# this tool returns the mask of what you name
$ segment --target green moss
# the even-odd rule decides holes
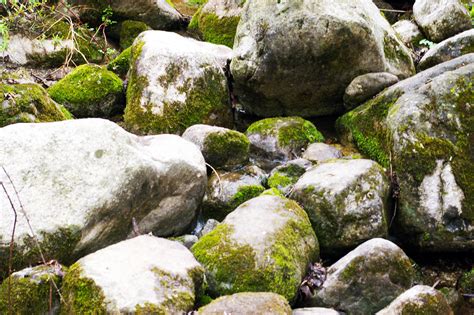
[[[211,132],[206,138],[204,142],[204,154],[207,162],[215,167],[219,167],[229,165],[234,166],[237,164],[244,164],[248,159],[250,143],[247,137],[243,134],[239,132],[231,130],[228,130],[224,132]]]
[[[297,165],[291,164],[286,166],[278,169],[278,171],[271,175],[268,180],[268,187],[280,189],[296,183],[300,177],[302,175],[305,173],[305,169]]]
[[[46,91],[40,86],[36,84],[11,84],[13,85],[0,84],[0,104],[4,104],[0,108],[0,127],[15,123],[24,122],[48,122],[65,120],[71,118],[70,113],[62,107],[54,103],[50,98]]]
[[[229,209],[233,210],[243,203],[251,199],[260,195],[265,189],[263,186],[259,185],[248,185],[244,186],[240,186],[237,192],[233,197],[229,205]]]
[[[472,294],[473,292],[474,294],[474,268],[473,268],[468,272],[464,273],[459,282],[459,287],[462,291],[463,292]]]
[[[130,20],[125,20],[127,21],[122,22],[121,26],[120,37],[120,46],[122,49],[126,49],[130,47],[137,36],[141,33],[150,29],[148,25],[147,24],[143,22]]]
[[[270,188],[261,193],[260,196],[263,196],[268,195],[273,196],[284,197],[283,195],[278,189],[274,188]]]
[[[240,20],[240,16],[232,16],[218,17],[216,14],[203,12],[199,9],[195,14],[189,26],[190,30],[198,31],[204,40],[211,43],[225,45],[232,49],[237,27]]]
[[[99,115],[109,116],[118,113],[123,95],[123,82],[118,76],[102,67],[95,65],[83,65],[76,68],[62,79],[48,89],[50,96],[57,102],[64,105],[67,108],[77,117],[87,117]]]
[[[448,304],[438,296],[431,294],[426,293],[424,294],[417,294],[416,300],[412,301],[408,301],[404,303],[400,315],[419,315],[442,314],[453,314]]]
[[[69,271],[66,274],[63,281],[62,292],[63,298],[61,310],[61,314],[106,314],[106,306],[104,293],[101,288],[97,286],[93,280],[85,277],[82,274],[82,268],[78,262],[70,267]]]
[[[39,277],[34,276],[33,278],[27,277],[11,276],[3,281],[2,285],[0,287],[0,314],[8,314],[10,309],[14,311],[15,314],[45,314],[49,312],[50,289],[53,289],[53,303],[59,301],[59,297],[52,285],[53,280],[59,287],[62,279],[52,273],[45,272]],[[11,306],[9,303],[11,298]]]
[[[131,54],[131,47],[130,47],[126,49],[118,56],[107,65],[107,69],[115,73],[122,78],[125,77],[129,69]]]
[[[409,65],[412,75],[415,73],[415,69],[414,65],[413,60],[408,52],[401,48],[401,41],[397,42],[393,37],[389,36],[384,36],[384,54],[387,59],[392,63],[399,65]]]
[[[222,75],[211,68],[204,69],[203,76],[193,80],[189,78],[181,85],[177,87],[178,92],[186,95],[185,103],[165,101],[161,104],[141,104],[143,90],[150,84],[146,77],[138,76],[135,65],[144,43],[138,43],[137,47],[132,49],[131,68],[127,96],[127,106],[125,110],[124,120],[128,128],[134,132],[142,134],[156,133],[182,133],[190,126],[201,123],[213,125],[217,123],[224,126],[232,124],[232,116],[227,95],[227,87],[222,81]],[[159,78],[159,82],[166,90],[177,76],[176,71],[169,71],[166,76]],[[153,113],[153,108],[158,105],[163,107],[160,114]],[[181,68],[177,65],[169,65],[169,70]]]

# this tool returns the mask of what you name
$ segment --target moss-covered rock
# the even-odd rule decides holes
[[[246,0],[233,0],[229,1],[209,0],[195,13],[189,25],[189,30],[198,32],[202,39],[208,42],[225,45],[232,48],[237,27],[240,20],[240,15]]]
[[[362,159],[354,160],[335,160],[318,165],[304,174],[293,187],[291,198],[297,201],[307,212],[319,239],[322,252],[329,253],[335,253],[352,248],[369,239],[377,237],[386,237],[388,233],[388,202],[390,185],[383,169],[376,162]]]
[[[0,128],[10,124],[19,123],[47,122],[71,119],[73,118],[66,108],[56,103],[51,99],[46,91],[40,86],[36,84],[0,84]]]
[[[318,258],[319,254],[317,239],[305,212],[293,201],[281,197],[265,195],[252,199],[241,205],[210,233],[205,235],[191,248],[197,260],[201,262],[206,269],[206,277],[209,285],[208,289],[210,296],[218,296],[240,292],[274,292],[282,295],[290,302],[295,300],[298,288],[306,269],[308,263]]]
[[[393,86],[372,100],[341,117],[336,124],[343,141],[354,143],[362,153],[377,161],[382,165],[390,168],[397,174],[400,190],[395,232],[399,234],[410,245],[432,250],[470,250],[474,248],[473,238],[474,228],[474,187],[471,180],[474,176],[474,160],[472,156],[473,111],[474,91],[472,80],[474,73],[474,54],[469,54],[431,68]]]
[[[141,33],[145,31],[150,29],[146,23],[138,21],[130,20],[126,20],[121,23],[120,36],[120,47],[125,50],[130,47],[137,36]]]
[[[341,158],[343,157],[343,152],[339,148],[335,146],[322,143],[313,143],[308,146],[304,152],[302,156],[303,158],[316,164],[325,162],[329,160]]]
[[[463,274],[463,275],[460,280],[459,285],[460,289],[464,292],[470,294],[472,294],[474,291],[474,268],[471,269],[471,270]]]
[[[248,167],[238,171],[228,172],[221,172],[213,173],[209,179],[208,184],[202,206],[202,213],[205,218],[213,218],[219,220],[224,219],[227,214],[231,212],[244,202],[260,195],[265,189],[263,182],[265,178],[265,174],[258,168],[254,166]]]
[[[204,307],[200,308],[197,313],[200,315],[231,314],[263,314],[286,315],[291,315],[292,313],[291,308],[286,299],[280,295],[273,293],[258,292],[258,293],[249,292],[239,293],[227,296],[220,297]]]
[[[64,299],[61,310],[63,314],[102,314],[106,313],[169,314],[185,313],[192,310],[204,280],[204,270],[189,251],[182,245],[176,242],[158,238],[148,235],[143,235],[105,248],[82,258],[73,265],[65,276],[62,290]]]
[[[399,295],[412,286],[415,273],[410,260],[398,246],[387,240],[376,238],[362,244],[332,265],[327,270],[327,277],[321,288],[316,293],[309,305],[316,306],[332,307],[350,314],[362,315],[375,313],[386,306]]]
[[[439,315],[453,315],[453,312],[446,299],[442,293],[431,287],[422,285],[417,285],[404,292],[386,307],[375,314],[378,315],[407,314],[414,315],[422,314]]]
[[[192,142],[199,147],[207,163],[217,169],[231,169],[241,167],[248,163],[249,155],[249,151],[250,143],[247,137],[243,134],[239,132],[225,128],[198,124],[190,127],[183,133],[182,137],[187,140]]]
[[[324,137],[311,122],[298,117],[279,117],[275,118],[269,118],[258,121],[249,126],[246,132],[251,144],[250,151],[251,159],[260,166],[266,169],[271,169],[281,163],[299,157],[308,144],[315,142],[320,142],[324,141]]]
[[[276,189],[281,193],[285,195],[291,191],[293,186],[298,180],[312,165],[310,161],[302,159],[297,159],[288,162],[282,165],[277,167],[270,172],[267,182],[268,187]]]
[[[87,65],[82,65],[76,68],[62,79],[50,87],[48,91],[52,99],[63,105],[78,118],[89,117],[111,117],[123,111],[124,104],[123,81],[115,74],[100,66],[89,64]]]
[[[129,129],[137,133],[181,133],[190,126],[201,123],[226,127],[232,126],[232,118],[231,107],[229,103],[227,80],[223,69],[232,52],[229,48],[201,42],[169,32],[147,31],[140,35],[132,47],[132,52],[127,93],[127,104],[124,117],[125,123]]]
[[[59,308],[59,293],[56,289],[61,287],[61,283],[63,275],[63,267],[55,262],[53,264],[47,265],[42,265],[25,269],[14,273],[9,277],[4,280],[0,287],[0,313],[5,314],[9,313],[13,310],[13,314],[46,314],[51,311],[54,313]]]
[[[130,66],[131,52],[131,46],[123,51],[114,59],[106,66],[108,70],[113,72],[119,76],[119,77],[124,78],[127,74]]]

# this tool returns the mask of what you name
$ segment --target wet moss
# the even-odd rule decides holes
[[[106,308],[105,297],[102,289],[95,284],[94,280],[83,276],[82,268],[79,263],[74,263],[66,274],[63,281],[62,292],[63,298],[61,310],[61,314],[106,314]]]
[[[107,66],[108,70],[113,72],[119,76],[119,77],[123,78],[126,76],[129,69],[131,54],[131,47],[125,49],[122,53],[110,62]]]
[[[244,165],[248,160],[250,143],[247,137],[243,134],[239,132],[231,130],[228,130],[224,132],[212,132],[205,138],[204,145],[204,153],[206,161],[214,167],[220,167]]]
[[[48,89],[48,92],[53,99],[67,108],[77,117],[112,116],[120,112],[121,107],[123,103],[123,82],[118,76],[102,67],[95,65],[83,65],[76,68],[62,79]]]
[[[27,123],[34,122],[48,122],[66,120],[71,118],[71,115],[64,107],[53,102],[45,90],[40,86],[36,84],[14,84],[10,85],[4,84],[0,84],[0,109],[0,128],[10,124],[23,122]]]
[[[131,20],[127,20],[121,23],[120,36],[120,46],[122,49],[126,49],[130,47],[133,43],[133,42],[138,35],[143,32],[150,29],[148,25],[146,23],[138,21]]]

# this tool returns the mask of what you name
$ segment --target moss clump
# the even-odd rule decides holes
[[[127,48],[122,53],[114,59],[107,65],[107,69],[115,73],[122,78],[126,76],[129,69],[131,54],[131,47]]]
[[[136,63],[143,47],[143,41],[132,46],[132,52],[127,93],[127,106],[125,110],[124,120],[128,128],[138,134],[182,133],[190,126],[201,123],[205,124],[227,126],[232,125],[232,115],[228,100],[227,86],[221,73],[217,70],[209,67],[204,70],[201,78],[193,79],[188,78],[183,84],[174,85],[174,81],[179,75],[178,70],[186,65],[170,64],[167,68],[167,74],[159,78],[158,82],[164,89],[175,88],[178,92],[186,95],[186,100],[182,102],[164,100],[161,104],[142,103],[143,92],[150,83],[146,77],[137,75]],[[159,115],[153,111],[157,107],[161,108]]]
[[[263,196],[268,195],[273,196],[284,197],[283,195],[278,189],[274,188],[270,188],[261,193],[260,196]]]
[[[201,8],[194,15],[189,25],[189,30],[198,32],[203,40],[211,43],[225,45],[231,48],[233,47],[237,26],[240,20],[240,16],[226,16],[220,17],[213,13],[203,12]]]
[[[61,278],[53,273],[50,266],[39,266],[34,268],[32,273],[24,276],[15,274],[4,280],[0,288],[0,314],[8,314],[10,309],[16,314],[45,314],[49,312],[50,289],[53,289],[53,305],[59,301],[59,297],[52,283],[53,282],[60,288]],[[9,303],[11,298],[11,304]]]
[[[247,130],[247,135],[257,133],[266,136],[273,136],[277,138],[278,145],[283,148],[286,148],[291,151],[297,151],[311,143],[325,141],[323,136],[312,123],[300,117],[277,117],[275,118],[269,118],[258,121],[249,126]]]
[[[219,225],[211,232],[202,237],[191,249],[197,260],[206,266],[209,284],[209,294],[213,297],[241,292],[272,292],[280,294],[290,301],[294,301],[301,280],[308,262],[318,258],[319,252],[317,245],[316,237],[305,212],[294,201],[288,201],[286,208],[281,210],[283,216],[290,216],[292,211],[298,219],[292,216],[281,230],[276,233],[267,241],[272,243],[266,249],[261,260],[250,245],[236,242],[233,238],[233,227],[223,223]]]
[[[77,117],[94,117],[98,116],[107,117],[120,113],[123,105],[123,82],[116,74],[97,65],[83,65],[78,67],[47,90],[53,99],[67,108]]]
[[[64,277],[62,289],[63,298],[61,310],[61,314],[105,314],[106,312],[105,296],[101,288],[97,286],[92,279],[84,277],[82,269],[79,263],[74,263]]]
[[[288,166],[281,167],[268,178],[268,186],[272,188],[280,189],[284,189],[284,188],[289,186],[295,184],[301,176],[305,173],[305,169],[297,165],[291,164],[286,165]]]
[[[207,135],[203,145],[205,158],[208,163],[215,167],[237,166],[245,164],[248,160],[250,143],[247,137],[243,134],[239,132],[231,130],[227,130],[224,132],[213,132]]]
[[[459,282],[459,288],[465,293],[473,294],[474,292],[474,268],[473,268],[468,272],[464,273]]]
[[[247,186],[242,186],[238,189],[237,193],[233,196],[229,205],[229,209],[233,210],[243,203],[251,199],[260,195],[265,189],[263,186],[259,185],[245,185]]]
[[[71,118],[71,114],[62,106],[55,103],[51,100],[47,92],[40,86],[36,84],[16,84],[10,85],[4,84],[0,84],[0,116],[0,128],[10,124],[24,122],[24,123],[41,122],[48,122],[66,120]]]
[[[120,35],[120,46],[122,49],[126,49],[130,47],[137,36],[141,33],[150,29],[148,25],[147,24],[143,22],[130,20],[125,20],[127,21],[122,22],[121,26]]]

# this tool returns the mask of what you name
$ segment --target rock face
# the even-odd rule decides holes
[[[44,124],[17,124],[0,129],[0,163],[5,169],[19,192],[19,197],[43,249],[46,260],[56,259],[65,264],[80,256],[126,238],[132,232],[134,220],[137,229],[143,233],[152,232],[156,235],[167,236],[184,232],[197,215],[197,209],[202,199],[206,183],[206,169],[203,157],[196,146],[175,135],[164,135],[148,137],[138,137],[128,133],[110,121],[98,119],[79,120]],[[15,237],[15,252],[19,265],[34,263],[39,260],[26,220],[16,199],[14,188],[3,169],[0,176],[18,212]],[[0,239],[10,240],[14,217],[10,204],[5,194],[0,194],[0,209],[7,209],[0,222]],[[8,243],[0,248],[0,272],[5,272],[8,248]]]
[[[391,242],[383,239],[372,239],[359,246],[338,261],[329,268],[327,278],[322,287],[317,292],[311,303],[315,306],[333,307],[340,311],[346,312],[350,314],[373,314],[387,305],[399,295],[411,287],[415,273],[410,260],[401,249]]]
[[[209,179],[208,184],[202,206],[202,212],[205,218],[212,218],[220,220],[224,219],[226,215],[234,210],[240,205],[246,201],[258,196],[266,189],[262,184],[265,178],[263,171],[256,167],[248,167],[241,170],[232,172],[221,172],[213,173]]]
[[[420,61],[417,67],[421,70],[424,70],[428,68],[436,65],[456,58],[462,55],[470,53],[474,53],[474,28],[449,38],[443,41],[436,45],[427,52]]]
[[[208,305],[199,309],[198,314],[203,315],[230,314],[248,315],[259,314],[292,315],[291,308],[285,298],[280,295],[273,293],[260,292],[256,293],[246,292],[248,293],[238,293],[228,296],[221,297],[215,300]]]
[[[321,250],[325,252],[334,252],[356,246],[366,240],[376,237],[385,237],[388,233],[387,213],[388,209],[389,183],[383,169],[377,163],[370,160],[358,159],[354,160],[334,160],[317,166],[305,173],[294,186],[291,198],[297,201],[307,212],[320,242]]]
[[[470,15],[468,11],[459,0],[416,0],[413,6],[413,14],[417,24],[418,24],[429,39],[435,42],[439,42],[466,30],[468,30],[472,28]]]
[[[247,111],[264,117],[296,115],[304,117],[335,114],[344,111],[342,100],[345,88],[358,75],[374,72],[389,72],[401,78],[409,77],[415,70],[408,50],[401,42],[375,5],[370,1],[356,0],[333,1],[291,0],[276,1],[250,1],[245,5],[237,31],[234,47],[235,54],[231,64],[231,71],[235,80],[235,92],[241,104]]]
[[[205,125],[193,125],[187,129],[183,134],[183,138],[196,144],[200,149],[207,163],[216,168],[230,169],[245,165],[248,161],[249,157],[249,153],[250,143],[247,137],[242,133],[232,130],[220,127]]]
[[[117,75],[97,65],[83,65],[76,68],[62,79],[48,89],[48,92],[53,100],[63,105],[77,118],[92,117],[111,117],[124,111],[124,103],[123,82]]]
[[[392,26],[395,31],[406,45],[410,45],[417,46],[419,45],[419,41],[423,39],[423,35],[415,22],[408,20],[401,20],[392,25]]]
[[[197,11],[190,23],[189,28],[191,30],[197,31],[205,41],[217,44],[225,45],[232,48],[234,43],[234,39],[238,23],[239,23],[242,10],[246,0],[209,0]]]
[[[317,259],[319,252],[317,240],[306,213],[293,201],[281,197],[265,195],[252,199],[241,205],[226,217],[224,221],[211,232],[202,237],[191,249],[197,260],[201,262],[206,269],[206,276],[211,296],[217,296],[242,292],[274,292],[282,295],[290,302],[294,300],[300,283],[305,273],[308,263]]]
[[[58,310],[60,302],[60,298],[53,284],[53,281],[58,289],[61,285],[63,274],[62,266],[56,263],[48,265],[41,265],[34,267],[30,267],[14,273],[8,278],[4,280],[0,287],[0,312],[7,315],[12,309],[15,314],[47,314],[50,309],[49,305],[50,299],[50,288],[52,288],[51,297],[51,303],[52,313],[56,314]],[[9,303],[11,300],[11,306]]]
[[[344,105],[347,109],[351,109],[362,103],[366,101],[380,92],[384,89],[398,82],[398,78],[394,75],[390,73],[384,72],[379,73],[370,73],[358,76],[349,84],[345,91],[343,99],[344,101]]]
[[[51,99],[46,91],[40,86],[36,84],[15,84],[9,85],[0,83],[0,128],[11,124],[18,123],[50,122],[71,119],[71,115],[63,106],[56,103]]]
[[[155,31],[145,31],[134,42],[130,64],[129,81],[127,92],[127,105],[124,118],[126,125],[135,132],[142,133],[182,133],[189,126],[201,123],[226,127],[232,125],[232,115],[229,100],[227,81],[224,71],[227,61],[232,56],[232,50],[227,47],[201,42],[169,32]]]
[[[392,166],[393,171],[397,174],[400,190],[395,232],[402,236],[410,245],[436,251],[472,250],[474,246],[474,187],[472,183],[474,164],[472,153],[473,109],[474,90],[472,84],[474,73],[474,54],[468,54],[424,71],[391,87],[377,97],[340,118],[338,122],[338,128],[343,141],[353,142],[362,152],[386,167]]]
[[[280,117],[264,119],[256,122],[249,126],[246,132],[251,144],[250,151],[251,161],[265,169],[271,169],[281,163],[299,157],[306,146],[314,142],[320,142],[324,141],[324,137],[311,122],[298,117]]]
[[[204,270],[185,246],[176,242],[147,235],[144,235],[115,244],[84,257],[71,266],[65,277],[62,289],[64,298],[63,311],[69,314],[98,314],[109,313],[119,314],[131,313],[148,314],[152,313],[169,314],[187,313],[193,309],[196,297],[204,280]]]
[[[171,6],[169,1],[165,0],[138,0],[131,2],[128,0],[115,0],[106,2],[91,0],[70,0],[71,4],[81,6],[85,9],[80,10],[81,17],[86,21],[94,23],[99,23],[103,10],[110,6],[113,13],[113,21],[134,20],[138,20],[145,23],[154,29],[161,30],[167,30],[176,29],[182,26],[183,22],[183,17],[176,9]]]
[[[333,159],[342,158],[343,156],[342,152],[336,148],[332,146],[328,145],[324,143],[314,143],[309,145],[303,154],[303,158],[315,163],[321,163]]]
[[[408,290],[395,299],[389,306],[376,313],[376,315],[387,315],[410,314],[416,314],[421,313],[421,314],[444,315],[452,315],[453,313],[443,294],[429,286],[421,285],[417,285]]]

